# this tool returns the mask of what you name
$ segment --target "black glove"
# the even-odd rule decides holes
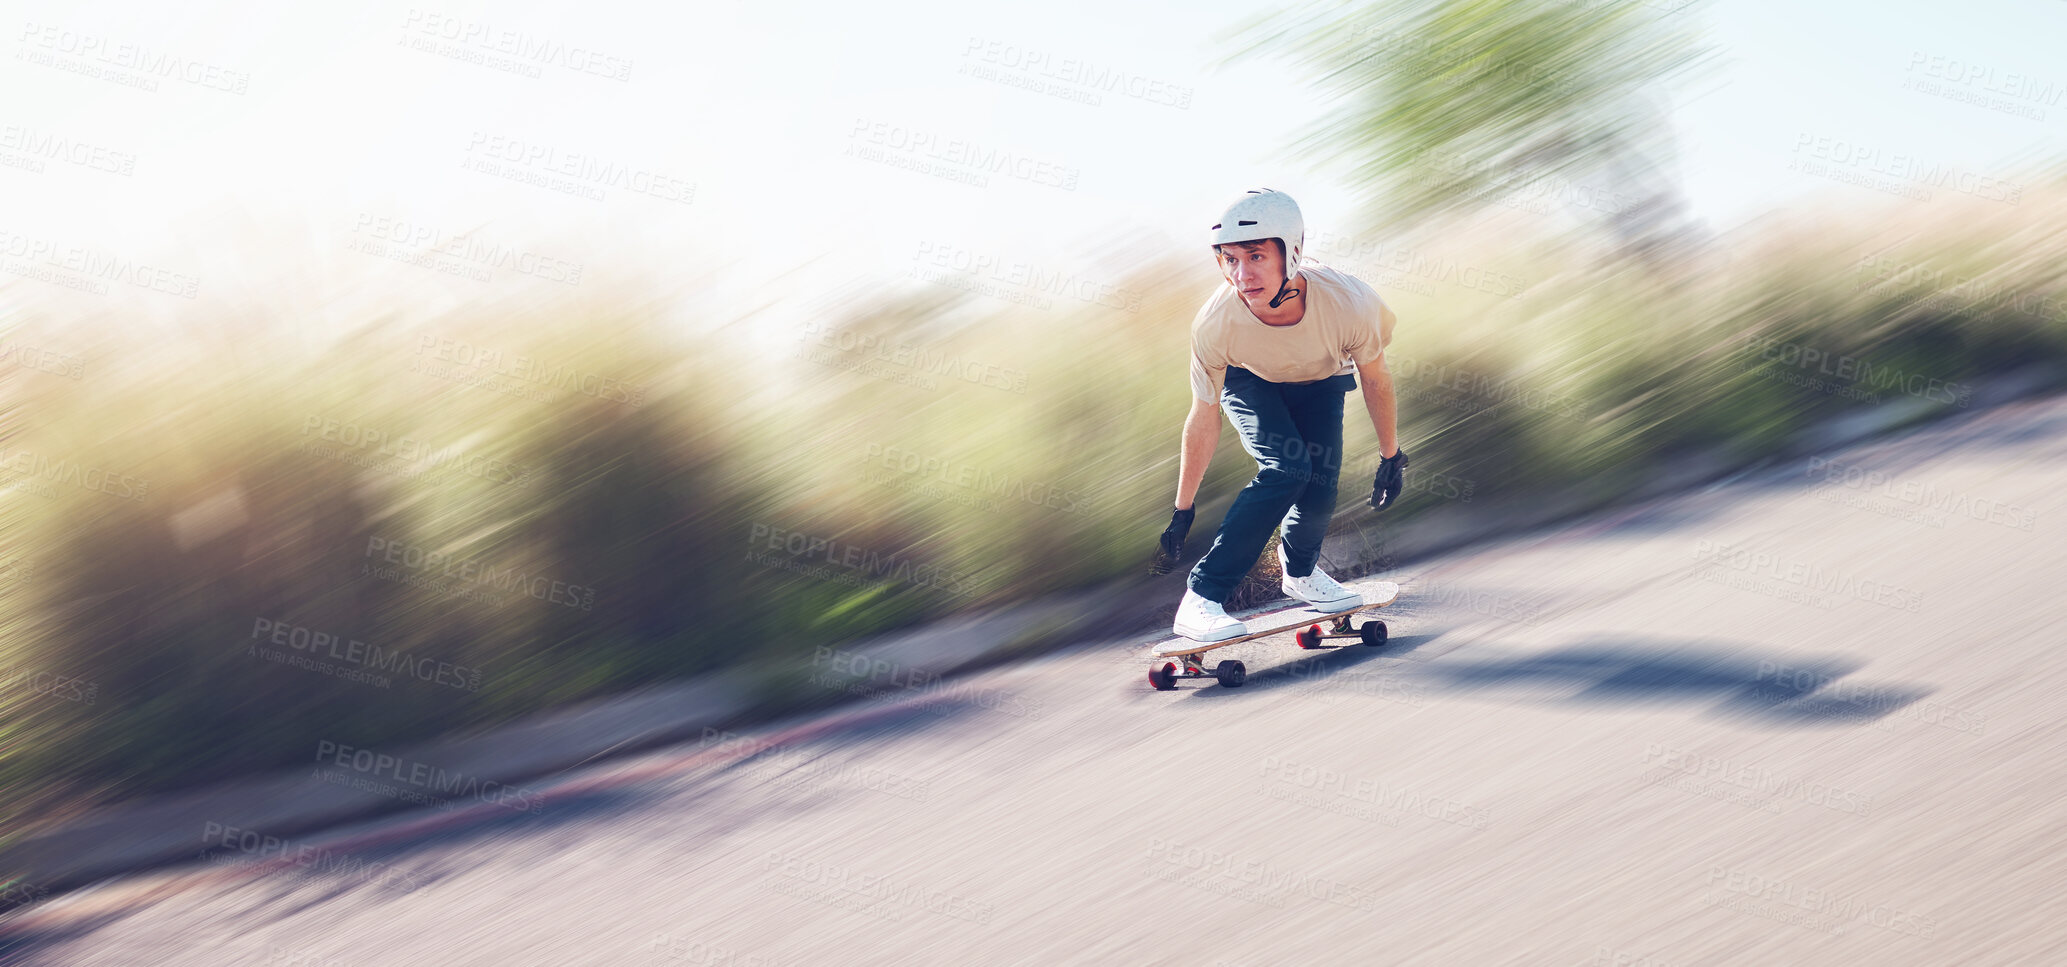
[[[1170,523],[1158,540],[1158,548],[1151,565],[1151,574],[1168,574],[1175,567],[1182,555],[1184,543],[1195,516],[1195,508],[1174,510]]]
[[[1392,458],[1382,458],[1375,475],[1370,505],[1375,510],[1384,510],[1396,503],[1403,489],[1403,471],[1408,464],[1408,454],[1400,447]]]

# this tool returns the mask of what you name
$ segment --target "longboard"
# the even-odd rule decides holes
[[[1248,634],[1219,641],[1203,642],[1178,635],[1151,646],[1152,663],[1148,673],[1149,684],[1157,690],[1174,690],[1176,680],[1184,678],[1215,678],[1224,687],[1238,687],[1245,681],[1246,669],[1241,661],[1221,661],[1208,671],[1199,659],[1206,652],[1307,626],[1293,637],[1302,649],[1319,648],[1325,639],[1356,638],[1368,646],[1381,646],[1387,639],[1388,631],[1384,621],[1374,619],[1352,628],[1352,618],[1359,613],[1384,607],[1396,601],[1401,589],[1393,582],[1381,582],[1359,589],[1365,602],[1353,608],[1326,612],[1303,604],[1245,618]],[[1323,632],[1321,622],[1330,622],[1329,630]]]

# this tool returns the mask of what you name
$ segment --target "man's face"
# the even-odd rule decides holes
[[[1248,305],[1267,307],[1285,280],[1284,259],[1280,243],[1274,239],[1224,244],[1215,247],[1216,256],[1224,277]]]

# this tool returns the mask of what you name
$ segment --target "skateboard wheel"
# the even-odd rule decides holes
[[[1221,662],[1214,667],[1214,674],[1220,685],[1224,687],[1239,687],[1245,682],[1246,676],[1245,666],[1241,661],[1235,660]]]
[[[1159,667],[1152,667],[1148,673],[1148,681],[1154,690],[1175,690],[1175,677],[1177,670],[1175,663],[1166,663]]]
[[[1389,633],[1386,623],[1381,620],[1373,620],[1362,625],[1360,631],[1362,643],[1367,646],[1375,647],[1384,645],[1387,641]]]
[[[1321,631],[1317,624],[1305,630],[1300,631],[1295,636],[1295,640],[1298,646],[1303,649],[1314,649],[1319,647]]]

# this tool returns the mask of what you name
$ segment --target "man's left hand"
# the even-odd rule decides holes
[[[1394,456],[1382,458],[1375,475],[1370,505],[1375,510],[1384,510],[1396,503],[1403,490],[1403,472],[1408,463],[1408,457],[1405,449],[1399,448]]]

